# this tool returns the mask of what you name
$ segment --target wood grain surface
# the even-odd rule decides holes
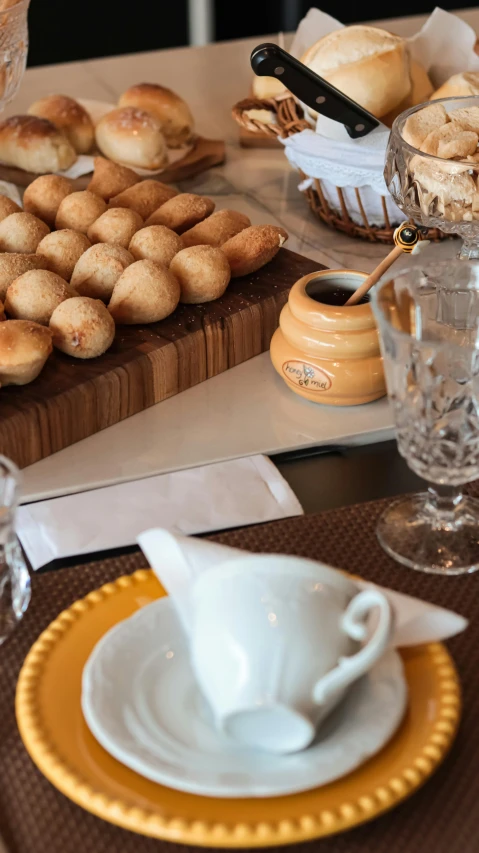
[[[197,137],[193,146],[182,158],[171,164],[159,174],[150,176],[158,181],[169,183],[185,180],[225,161],[225,143],[221,140],[211,140],[201,137]],[[39,176],[36,174],[0,163],[0,180],[11,182],[18,186],[26,187]],[[92,173],[73,179],[74,190],[85,190],[92,178]],[[143,175],[143,179],[149,176]]]
[[[0,390],[0,452],[24,467],[245,361],[267,350],[290,288],[300,277],[322,267],[318,263],[282,248],[274,260],[256,273],[232,281],[225,295],[221,299],[199,306],[182,305],[166,320],[151,325],[118,327],[113,347],[101,357],[90,360],[75,359],[57,351],[53,353],[39,377],[30,385],[5,387]]]

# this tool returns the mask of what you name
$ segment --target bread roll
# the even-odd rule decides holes
[[[221,246],[230,266],[232,277],[244,276],[256,271],[270,261],[288,238],[288,234],[283,228],[272,225],[250,226],[233,237]]]
[[[79,231],[86,235],[90,226],[107,208],[106,202],[100,197],[89,191],[79,191],[67,195],[60,204],[55,220],[55,227],[58,229],[70,229]]]
[[[479,71],[474,72],[463,72],[456,74],[451,77],[438,89],[432,94],[430,99],[434,100],[451,97],[463,97],[479,95]]]
[[[9,285],[17,278],[25,272],[34,269],[46,269],[46,259],[39,255],[31,254],[1,253],[0,256],[0,300],[4,302]]]
[[[119,100],[120,107],[132,107],[141,109],[155,116],[159,122],[168,147],[177,148],[188,142],[192,135],[194,121],[189,108],[185,101],[169,89],[157,84],[141,83],[131,87],[124,92]]]
[[[83,233],[69,229],[62,229],[48,234],[39,244],[37,248],[37,253],[46,259],[47,269],[60,276],[66,281],[70,281],[73,271],[78,260],[81,256],[91,245],[90,241]]]
[[[17,278],[8,288],[5,303],[5,310],[10,317],[17,319],[29,320],[44,325],[48,325],[54,310],[62,301],[77,295],[76,291],[62,278],[54,273],[47,270],[30,270]]]
[[[61,95],[50,95],[33,103],[28,110],[28,114],[49,120],[53,124],[64,134],[78,154],[86,154],[92,147],[94,140],[94,126],[88,113],[78,102],[69,96]]]
[[[115,334],[115,324],[105,305],[99,300],[78,296],[61,303],[53,312],[50,322],[50,329],[53,334],[53,345],[65,353],[76,358],[88,359],[100,356],[110,347],[113,342]]]
[[[159,225],[146,227],[138,231],[134,235],[129,245],[129,250],[136,260],[147,259],[168,267],[176,254],[185,247],[182,240],[176,233],[164,226]]]
[[[0,221],[1,221],[11,214],[17,212],[22,212],[22,208],[7,196],[0,194]]]
[[[164,267],[149,260],[140,260],[125,269],[115,285],[108,308],[116,323],[123,324],[140,324],[157,322],[168,316],[174,311],[178,304],[180,296],[180,286],[176,277]]]
[[[68,179],[62,176],[52,174],[39,176],[25,189],[23,200],[24,210],[33,214],[47,223],[50,227],[54,227],[56,215],[59,207],[64,198],[68,195],[73,192],[73,183]]]
[[[50,231],[49,227],[43,222],[32,214],[24,212],[9,214],[0,224],[0,251],[5,252],[9,252],[31,254],[36,252],[37,247],[40,242]]]
[[[172,187],[155,180],[149,179],[140,182],[111,198],[110,203],[110,207],[126,207],[136,211],[145,221],[156,210],[167,201],[174,196],[178,195],[178,191]]]
[[[202,221],[213,212],[215,204],[212,200],[206,197],[190,193],[183,193],[175,196],[166,202],[153,212],[147,221],[146,225],[153,225],[157,224],[164,225],[179,234],[192,228],[193,226]]]
[[[92,178],[87,188],[90,191],[102,197],[105,201],[109,201],[112,197],[117,195],[137,183],[141,180],[140,176],[132,170],[126,167],[108,160],[100,156],[94,157],[94,170]]]
[[[180,284],[181,292],[180,301],[184,303],[197,304],[208,302],[220,298],[225,292],[231,277],[230,267],[227,258],[220,248],[205,245],[185,248],[174,257],[169,269],[177,278]]]
[[[119,207],[107,210],[92,224],[88,230],[88,237],[92,243],[108,243],[127,248],[133,236],[143,225],[143,219],[133,210]]]
[[[252,92],[254,97],[263,100],[276,98],[283,95],[288,91],[280,79],[273,77],[266,76],[264,77],[259,77],[255,75],[252,84]]]
[[[94,245],[79,258],[72,275],[71,283],[80,295],[102,300],[106,303],[110,300],[115,283],[126,268],[134,262],[134,257],[124,248],[109,244],[99,243]]]
[[[218,247],[235,235],[251,225],[250,219],[243,214],[232,210],[225,209],[217,211],[195,226],[182,234],[182,239],[185,246],[201,245],[206,244]]]
[[[97,124],[95,134],[98,147],[106,157],[130,166],[153,170],[163,168],[168,162],[167,149],[160,122],[151,114],[133,107],[126,107],[114,110],[103,117]]]
[[[22,320],[8,320],[0,324],[0,382],[1,386],[10,385],[24,385],[34,380],[40,373],[52,349],[52,334],[49,329],[33,322]]]
[[[343,27],[327,35],[312,45],[301,58],[302,62],[341,91],[379,118],[390,112],[410,94],[411,84],[409,69],[409,56],[406,43],[403,39],[384,30],[364,25]]]
[[[411,90],[408,96],[393,110],[386,115],[382,117],[382,122],[388,126],[392,126],[393,122],[400,113],[412,107],[426,102],[430,100],[434,87],[425,69],[415,60],[411,59],[410,71],[411,85]]]
[[[76,161],[76,153],[73,147],[66,137],[48,120],[26,115],[11,117],[0,123],[0,161],[6,164],[38,174],[50,173],[68,169]]]

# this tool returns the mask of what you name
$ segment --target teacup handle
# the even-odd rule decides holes
[[[349,604],[341,619],[341,627],[344,632],[355,641],[365,640],[367,635],[367,619],[372,609],[379,608],[379,619],[375,631],[364,647],[354,655],[341,658],[337,666],[321,678],[316,684],[313,690],[313,698],[316,704],[323,705],[337,692],[346,688],[369,670],[383,654],[388,644],[393,629],[393,617],[390,605],[384,594],[378,590],[371,588],[363,591],[356,595]]]

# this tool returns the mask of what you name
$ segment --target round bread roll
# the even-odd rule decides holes
[[[24,212],[9,214],[0,224],[0,251],[7,252],[31,254],[36,252],[37,247],[40,242],[50,231],[49,227],[34,215]]]
[[[254,75],[252,82],[252,93],[254,98],[261,100],[266,100],[278,97],[285,94],[288,91],[280,79],[267,76],[261,77]]]
[[[157,322],[167,317],[174,311],[178,304],[180,296],[180,285],[176,277],[168,270],[150,260],[140,260],[125,269],[115,285],[108,308],[117,324],[140,324]]]
[[[118,207],[107,210],[92,224],[88,230],[88,237],[92,243],[108,243],[127,248],[133,236],[143,225],[143,221],[140,215],[131,209]]]
[[[168,267],[176,254],[185,247],[182,240],[177,234],[166,227],[161,225],[154,225],[143,228],[135,233],[128,247],[135,260],[147,259]]]
[[[50,328],[53,334],[53,343],[56,348],[69,355],[77,358],[88,359],[102,355],[112,345],[115,334],[115,324],[105,305],[99,300],[81,296],[77,296],[63,302],[55,309],[50,320]]]
[[[406,43],[403,39],[384,30],[366,25],[355,25],[336,30],[315,42],[301,58],[303,63],[342,92],[379,118],[387,114],[400,104],[411,92],[411,83],[409,71],[409,56]]]
[[[65,300],[77,295],[76,291],[62,278],[56,274],[47,270],[31,270],[24,273],[10,285],[7,291],[5,303],[5,310],[10,317],[17,319],[29,320],[44,325],[48,325],[53,312],[58,305]]]
[[[47,269],[46,259],[41,256],[34,254],[1,253],[0,256],[0,300],[4,301],[9,286],[12,282],[26,271],[34,269]]]
[[[206,245],[201,245],[183,249],[174,257],[169,269],[177,278],[180,284],[181,292],[180,300],[182,303],[199,304],[217,299],[223,295],[229,283],[231,276],[230,266],[222,249]]]
[[[24,385],[34,380],[40,373],[52,349],[52,334],[49,329],[36,323],[24,320],[8,320],[0,324],[0,382],[1,386],[10,385]]]
[[[147,221],[146,225],[154,225],[158,224],[166,226],[177,233],[181,234],[203,220],[213,212],[215,203],[209,198],[190,193],[183,193],[175,196],[166,202],[153,212]]]
[[[172,187],[155,180],[144,180],[111,198],[110,203],[110,207],[125,207],[134,210],[145,220],[156,210],[168,200],[178,194],[177,190]]]
[[[271,260],[288,238],[288,234],[283,228],[272,225],[260,225],[258,226],[251,226],[233,237],[222,245],[222,250],[226,256],[231,270],[232,277],[245,276],[259,269]]]
[[[410,75],[411,79],[411,90],[408,96],[392,111],[382,117],[382,122],[387,125],[391,126],[396,117],[402,112],[409,108],[420,104],[429,100],[433,91],[433,85],[425,69],[416,61],[411,59]]]
[[[42,175],[35,179],[25,190],[23,198],[24,210],[33,214],[47,223],[50,227],[54,227],[56,215],[59,207],[64,198],[68,195],[73,192],[73,183],[68,179],[62,176],[50,174],[52,175]]]
[[[191,137],[194,123],[192,115],[186,102],[171,90],[157,84],[142,83],[133,86],[126,90],[119,99],[119,107],[134,107],[146,111],[156,117],[159,122],[168,147],[177,148],[188,142]]]
[[[206,244],[218,247],[235,235],[251,225],[250,219],[245,215],[233,210],[224,209],[213,213],[204,220],[182,234],[182,239],[185,246],[203,245]]]
[[[456,74],[451,77],[438,89],[432,94],[430,99],[434,100],[451,97],[465,97],[479,94],[479,71],[474,72],[463,72]]]
[[[107,208],[106,202],[100,197],[89,191],[78,191],[67,195],[60,204],[55,220],[55,227],[58,229],[70,229],[79,231],[86,235],[90,226]]]
[[[65,280],[69,282],[75,266],[78,260],[81,256],[91,245],[90,241],[83,233],[69,229],[63,229],[49,234],[40,242],[37,248],[37,253],[45,258],[48,270],[52,271]]]
[[[102,197],[105,201],[109,201],[113,196],[117,195],[141,180],[140,176],[132,170],[99,156],[94,158],[94,170],[92,178],[87,188],[90,191]]]
[[[0,123],[0,160],[4,163],[37,174],[51,173],[67,169],[76,161],[76,152],[68,140],[50,121],[34,116],[12,116]]]
[[[78,102],[69,96],[61,95],[50,95],[35,102],[28,108],[28,114],[49,120],[64,134],[78,154],[86,154],[91,148],[94,141],[94,126],[88,113]]]
[[[134,262],[134,257],[124,248],[109,244],[99,243],[94,245],[81,256],[76,265],[71,279],[71,283],[80,295],[103,300],[105,303],[110,300],[114,286],[120,276],[127,267]]]
[[[134,107],[123,107],[112,111],[103,117],[97,124],[95,133],[98,147],[105,156],[128,166],[138,167],[148,169],[159,169],[168,163],[168,156],[166,143],[161,129],[161,125],[157,118],[149,113]]]
[[[18,212],[22,212],[22,208],[7,196],[0,194],[0,221],[4,219],[11,214]]]

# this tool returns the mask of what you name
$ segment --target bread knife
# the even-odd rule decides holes
[[[280,47],[272,43],[265,43],[257,46],[253,51],[250,58],[252,68],[257,76],[269,76],[277,78],[302,102],[309,107],[335,121],[343,124],[351,138],[364,137],[379,126],[379,121],[370,113]]]

